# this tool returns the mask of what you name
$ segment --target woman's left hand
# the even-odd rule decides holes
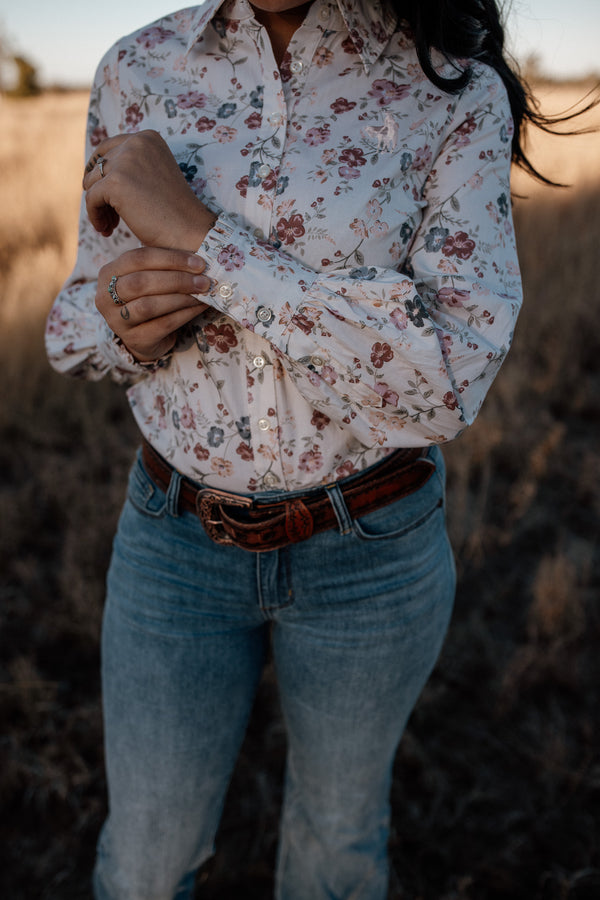
[[[167,144],[158,132],[148,130],[137,133],[113,136],[101,142],[87,164],[83,180],[88,216],[93,227],[104,236],[110,236],[121,218],[143,245],[196,252],[216,217],[195,195],[185,179]]]

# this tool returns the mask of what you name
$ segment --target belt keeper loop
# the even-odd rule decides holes
[[[329,500],[334,511],[339,528],[339,533],[343,535],[351,533],[353,520],[345,502],[343,495],[338,483],[334,483],[331,485],[327,485],[325,488]]]
[[[168,514],[174,517],[179,517],[179,498],[182,476],[174,467],[172,470],[168,488],[166,495],[166,507]]]

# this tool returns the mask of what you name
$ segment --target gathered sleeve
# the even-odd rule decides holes
[[[258,241],[226,213],[221,216],[198,252],[209,261],[207,273],[215,280],[210,302],[243,326],[268,339],[302,396],[366,445],[417,445],[454,439],[474,419],[509,348],[522,297],[511,212],[510,185],[512,120],[506,94],[498,76],[483,65],[457,102],[419,200],[423,217],[407,243],[407,253],[397,269],[368,264],[319,273],[269,242]]]
[[[145,374],[145,368],[136,361],[114,334],[96,308],[95,301],[98,271],[106,264],[128,250],[139,246],[139,242],[122,222],[109,238],[102,236],[92,227],[87,216],[84,197],[82,196],[79,223],[78,250],[74,269],[55,300],[47,319],[45,337],[47,355],[52,366],[61,373],[97,381],[109,372],[116,381],[130,383]],[[85,162],[91,157],[96,146],[104,139],[122,131],[118,76],[118,47],[114,46],[105,56],[98,66],[94,80],[89,103],[85,147]]]

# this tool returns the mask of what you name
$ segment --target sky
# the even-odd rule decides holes
[[[21,54],[37,67],[40,83],[70,86],[89,86],[100,58],[115,40],[166,13],[190,4],[183,0],[105,0],[93,3],[82,0],[0,0],[0,36],[13,54]],[[533,53],[539,58],[542,72],[558,77],[577,77],[600,71],[600,0],[500,0],[509,6],[509,47],[520,63]]]

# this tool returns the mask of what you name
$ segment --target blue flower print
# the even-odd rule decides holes
[[[410,167],[413,159],[412,154],[408,152],[404,152],[401,156],[400,161],[401,166],[401,170],[404,174]]]
[[[261,85],[256,87],[257,88],[250,93],[250,105],[257,109],[262,110],[263,106],[263,99],[264,87]]]
[[[261,179],[258,174],[258,170],[261,164],[260,161],[255,161],[251,163],[248,179],[248,187],[258,187],[261,183]]]
[[[237,104],[229,102],[221,105],[216,114],[218,118],[228,118],[235,114],[237,108]]]
[[[412,299],[405,301],[406,314],[415,327],[420,328],[424,327],[425,319],[428,318],[428,314],[420,297],[416,296]]]
[[[413,233],[413,228],[409,223],[405,222],[401,226],[399,234],[403,244],[408,243]]]
[[[173,99],[170,98],[166,100],[164,104],[166,113],[168,118],[173,118],[177,116],[177,110],[175,102]]]
[[[198,170],[197,166],[184,163],[180,163],[179,167],[188,182],[192,182],[197,174]]]
[[[289,181],[289,176],[285,175],[278,178],[276,190],[276,195],[282,194],[286,189],[288,185]]]
[[[210,447],[217,448],[223,443],[224,439],[224,430],[216,426],[212,426],[208,432],[207,441]]]
[[[251,437],[250,423],[249,416],[242,416],[235,424],[241,439],[245,441],[249,441]]]
[[[349,272],[349,277],[353,279],[367,280],[371,280],[375,279],[377,274],[377,270],[373,267],[360,266],[353,269]]]
[[[502,216],[507,217],[509,211],[507,195],[503,192],[497,201],[499,209]]]
[[[425,249],[429,252],[439,252],[446,240],[449,234],[448,229],[440,227],[432,227],[424,239]]]

